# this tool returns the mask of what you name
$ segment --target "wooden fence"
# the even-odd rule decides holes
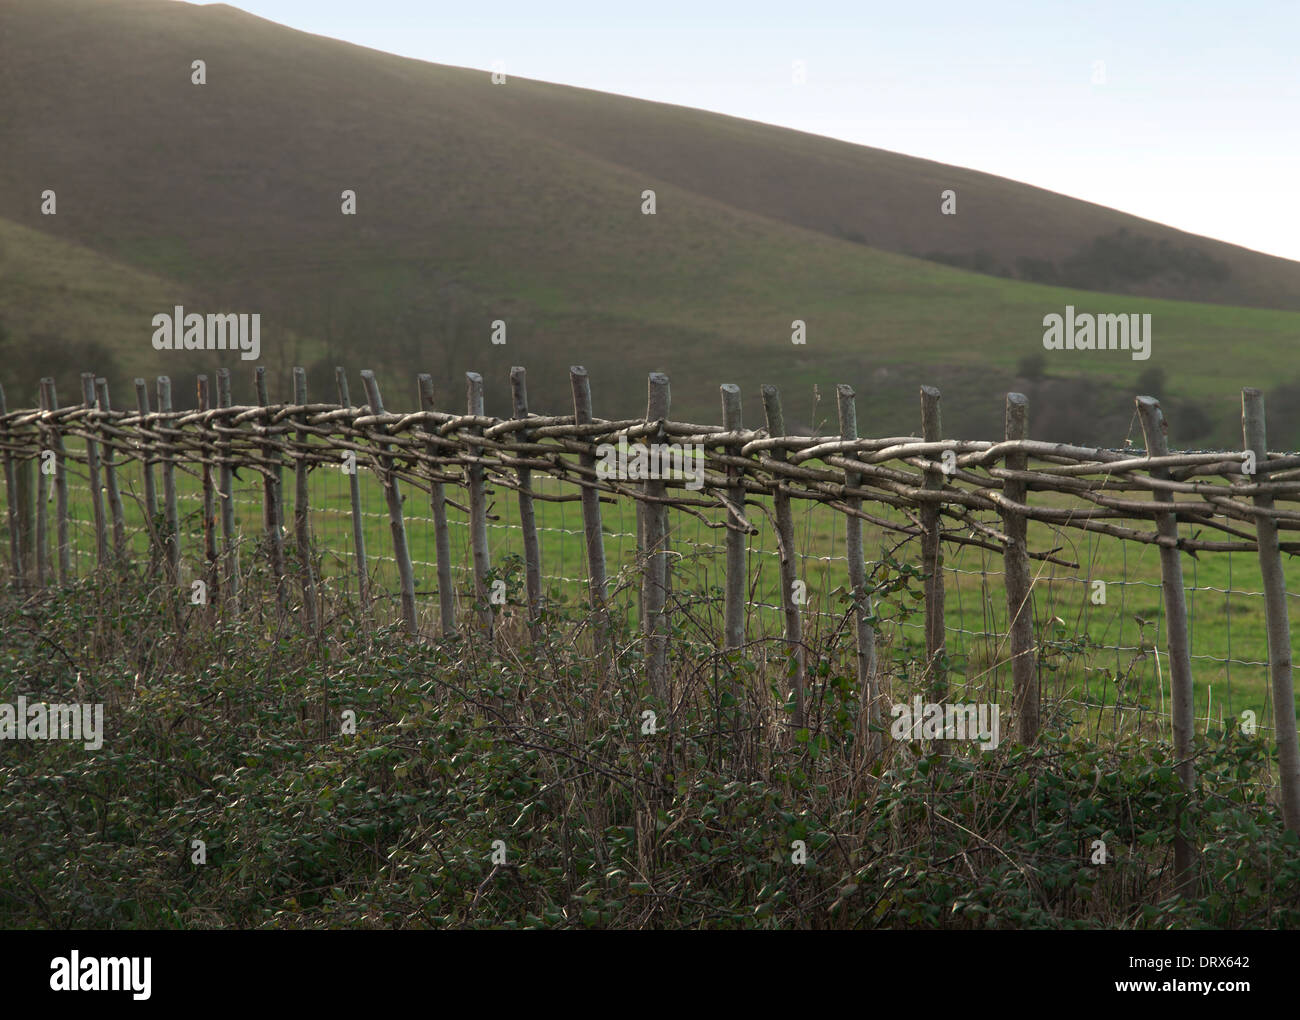
[[[572,368],[573,414],[542,416],[529,412],[524,368],[511,369],[511,416],[486,415],[481,376],[468,373],[464,413],[437,409],[431,376],[417,377],[418,411],[389,411],[373,372],[361,372],[366,404],[353,405],[343,369],[336,372],[337,402],[310,402],[304,370],[295,368],[293,403],[271,404],[263,368],[255,371],[256,404],[234,404],[228,370],[218,371],[215,399],[205,375],[197,378],[195,410],[175,410],[168,378],[157,379],[155,410],[144,380],[135,380],[136,409],[114,409],[106,381],[84,373],[80,403],[60,407],[53,379],[42,380],[39,408],[7,411],[0,389],[0,454],[4,463],[12,574],[17,585],[41,586],[71,577],[66,465],[80,462],[89,476],[97,560],[104,565],[126,554],[126,531],[117,474],[127,460],[143,465],[153,561],[171,583],[179,583],[180,544],[175,473],[179,464],[202,475],[203,560],[214,599],[237,599],[240,571],[232,501],[232,471],[253,470],[263,478],[263,551],[285,606],[296,588],[306,626],[319,627],[318,585],[309,556],[297,556],[292,578],[284,548],[283,474],[293,471],[293,529],[298,549],[310,548],[308,472],[323,465],[350,468],[353,547],[362,601],[371,598],[356,470],[374,471],[384,487],[405,627],[418,634],[414,578],[404,518],[402,485],[413,484],[429,493],[436,544],[441,633],[456,634],[447,506],[469,513],[476,605],[471,633],[491,634],[486,485],[516,491],[523,533],[528,619],[534,625],[541,605],[541,567],[533,501],[580,501],[596,647],[602,661],[610,656],[602,502],[631,499],[636,505],[642,616],[648,688],[662,698],[668,690],[669,507],[727,531],[723,648],[744,644],[745,552],[757,497],[769,497],[779,552],[786,641],[793,661],[794,725],[805,725],[807,672],[793,540],[793,503],[813,500],[842,513],[851,582],[858,687],[876,722],[876,636],[871,627],[861,530],[863,523],[920,539],[925,580],[927,675],[935,701],[946,696],[943,549],[964,544],[1003,554],[1017,736],[1032,743],[1039,729],[1036,653],[1030,613],[1034,560],[1076,568],[1056,550],[1028,547],[1029,521],[1159,547],[1173,693],[1172,722],[1181,782],[1192,790],[1192,687],[1181,552],[1257,552],[1262,573],[1285,822],[1300,832],[1300,776],[1282,553],[1300,552],[1300,542],[1279,540],[1279,533],[1300,530],[1300,457],[1267,453],[1262,394],[1244,389],[1242,453],[1169,453],[1161,405],[1150,396],[1136,399],[1146,449],[1108,450],[1031,440],[1027,398],[1007,394],[1004,438],[994,441],[944,439],[938,390],[920,388],[921,436],[859,437],[853,388],[837,387],[838,435],[787,436],[778,388],[763,386],[764,424],[746,429],[737,386],[721,386],[721,426],[672,421],[668,377],[651,373],[644,417],[610,421],[594,417],[590,380],[583,367]],[[701,448],[701,474],[602,470],[620,441],[630,449]],[[531,483],[535,471],[576,485],[576,495],[543,491]],[[1177,871],[1186,874],[1191,852],[1180,838]],[[47,519],[51,485],[55,507],[54,556]],[[447,485],[467,491],[465,507],[450,500]],[[1054,493],[1050,506],[1032,499],[1035,493]],[[1194,536],[1179,535],[1179,522],[1196,526]],[[902,520],[872,511],[894,507]]]

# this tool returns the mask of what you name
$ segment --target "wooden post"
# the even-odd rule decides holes
[[[38,427],[39,442],[37,449],[37,492],[35,504],[36,568],[36,581],[38,589],[48,586],[51,570],[48,535],[48,504],[50,500],[51,480],[45,469],[45,445],[49,440],[49,426],[42,422]],[[41,411],[49,412],[45,382],[42,378],[38,396],[38,403]]]
[[[644,544],[647,560],[642,584],[643,624],[649,685],[652,692],[665,706],[669,706],[670,688],[667,661],[669,629],[665,608],[668,590],[668,568],[666,551],[667,531],[667,507],[661,502],[645,502],[643,513]],[[670,386],[668,377],[664,373],[651,372],[648,379],[648,398],[646,420],[651,423],[668,419],[670,410]],[[643,486],[646,496],[661,497],[666,496],[666,486],[662,480],[646,479]],[[664,437],[661,430],[647,437],[651,444],[657,443]]]
[[[179,520],[175,479],[174,457],[170,440],[162,441],[163,454],[161,458],[165,523],[164,528],[164,561],[168,583],[174,587],[180,584]],[[170,415],[173,409],[169,376],[158,376],[157,381],[157,391],[160,415]],[[159,427],[169,427],[171,422],[160,422]]]
[[[487,531],[486,495],[484,485],[484,470],[477,460],[483,450],[479,444],[468,441],[466,445],[467,454],[471,459],[467,469],[467,477],[470,513],[470,527],[476,600],[478,604],[479,627],[484,635],[490,639],[493,632],[494,615],[490,604],[487,583],[490,565]],[[482,376],[475,372],[466,372],[468,415],[482,416],[484,412],[484,393]],[[466,431],[471,438],[480,433],[481,428],[471,427]]]
[[[9,534],[11,576],[15,590],[22,590],[24,571],[20,535],[20,528],[18,512],[17,475],[15,463],[12,453],[6,449],[3,454],[3,459],[6,487],[6,505]],[[2,384],[0,387],[0,416],[7,415],[7,404]]]
[[[283,543],[283,524],[281,514],[282,503],[280,493],[282,479],[279,455],[274,449],[268,426],[262,425],[257,428],[265,437],[263,459],[264,466],[263,485],[263,520],[268,550],[268,556],[277,585],[277,597],[281,610],[287,606],[286,571]],[[269,406],[269,397],[264,366],[257,366],[255,373],[255,383],[258,405],[264,408]]]
[[[96,536],[97,562],[100,567],[104,566],[108,559],[107,531],[100,478],[100,467],[98,444],[95,440],[87,438],[86,443],[89,483]],[[83,404],[85,408],[92,411],[96,409],[96,398],[94,390],[94,373],[81,373]],[[93,431],[94,426],[88,420],[86,426],[88,431]]]
[[[595,621],[595,644],[597,653],[604,658],[610,654],[610,633],[607,599],[607,576],[599,493],[596,489],[583,487],[580,494],[589,574],[589,596]],[[571,366],[570,374],[576,425],[591,424],[593,417],[589,374],[584,366]],[[596,471],[596,457],[593,449],[591,453],[583,452],[578,455],[579,466],[585,471]]]
[[[646,541],[646,520],[647,504],[637,499],[635,506],[636,546],[638,562],[644,565],[645,570],[649,569],[649,562]],[[646,615],[644,596],[646,586],[644,582],[645,576],[643,572],[643,583],[637,586],[638,616],[643,628]]]
[[[397,479],[393,473],[393,457],[386,455],[391,445],[382,442],[378,444],[379,453],[378,464],[381,480],[384,487],[394,548],[394,556],[398,566],[403,620],[409,634],[414,635],[418,632],[415,599],[414,577],[402,512],[402,497]],[[361,374],[371,413],[375,415],[385,414],[379,387],[372,370],[363,370]]]
[[[867,585],[860,518],[849,513],[846,517],[846,551],[855,622],[857,658],[857,679],[866,727],[867,754],[874,757],[880,747],[880,715],[876,686],[876,633],[869,619],[872,612],[870,594]],[[858,438],[854,389],[850,385],[840,384],[837,388],[840,433],[842,441],[852,441]],[[857,488],[861,482],[861,472],[845,471],[846,488]],[[857,496],[846,496],[845,500],[850,509],[860,510],[862,499]]]
[[[237,536],[235,526],[233,491],[233,466],[230,461],[231,445],[229,440],[218,440],[217,450],[222,460],[219,475],[219,495],[222,526],[225,585],[222,590],[230,605],[238,609],[239,599],[239,570]],[[219,408],[229,408],[232,404],[231,383],[229,369],[224,367],[217,370],[217,400]],[[218,424],[226,425],[226,419],[218,418]]]
[[[370,599],[369,577],[364,532],[364,521],[360,493],[359,471],[353,458],[353,471],[348,473],[349,479],[352,530],[359,585],[359,602],[364,620],[369,609]],[[351,408],[349,389],[346,373],[343,367],[339,366],[335,369],[337,391],[340,405],[346,408]]]
[[[109,509],[113,525],[114,553],[119,562],[125,562],[127,557],[127,538],[124,511],[116,474],[115,452],[112,443],[105,442],[102,461]],[[103,377],[98,377],[94,380],[100,410],[107,415],[112,411],[108,380]],[[105,426],[111,424],[111,419],[106,419]]]
[[[806,654],[802,637],[802,623],[799,605],[795,600],[795,587],[798,579],[790,498],[783,483],[778,483],[774,498],[774,511],[776,517],[783,605],[785,620],[786,641],[794,660],[794,683],[795,709],[793,722],[796,729],[802,729],[806,724]],[[761,387],[767,428],[770,437],[781,437],[786,435],[778,387],[769,384]],[[787,459],[787,452],[778,447],[771,450],[772,459],[783,461]]]
[[[35,549],[35,505],[36,487],[33,481],[33,472],[36,468],[37,460],[33,458],[25,458],[16,462],[16,490],[14,494],[17,502],[17,524],[20,552],[19,561],[23,568],[19,590],[29,590],[34,581],[36,560]]]
[[[521,467],[516,470],[519,487],[518,499],[524,552],[527,610],[531,637],[535,642],[539,637],[538,625],[542,595],[540,565],[540,553],[531,488],[531,468]],[[512,394],[512,416],[518,420],[526,419],[528,415],[525,368],[517,366],[511,368],[510,375]],[[515,434],[525,442],[529,437],[529,430],[524,429]],[[603,544],[601,548],[603,569]],[[599,505],[597,498],[597,514]]]
[[[457,632],[455,613],[455,595],[452,577],[450,541],[446,507],[445,482],[433,479],[430,488],[430,505],[434,521],[441,631],[443,638],[453,637]],[[427,412],[436,411],[431,374],[419,374],[418,381],[422,409]],[[437,455],[439,449],[431,444],[430,452]]]
[[[1260,513],[1256,521],[1257,545],[1264,590],[1270,678],[1273,699],[1282,811],[1285,826],[1293,832],[1300,832],[1300,742],[1297,735],[1290,632],[1286,600],[1287,596],[1276,522],[1266,513]],[[1259,389],[1247,388],[1242,391],[1243,446],[1252,454],[1257,468],[1255,479],[1267,461],[1264,397]],[[1273,509],[1274,498],[1270,493],[1254,496],[1254,505],[1262,511]]]
[[[303,611],[306,624],[312,634],[319,633],[318,603],[313,561],[309,512],[309,479],[310,465],[305,456],[309,434],[300,428],[296,434],[298,446],[295,469],[295,542],[297,546],[303,595]],[[293,370],[294,404],[301,406],[307,405],[307,385],[305,369],[296,366]],[[307,412],[301,412],[300,421],[305,423]]]
[[[1172,718],[1177,774],[1181,784],[1190,797],[1194,791],[1195,775],[1192,757],[1194,736],[1193,703],[1193,685],[1180,551],[1174,546],[1161,544],[1160,553],[1172,695]],[[1148,396],[1138,396],[1137,404],[1148,456],[1167,456],[1167,425],[1158,399]],[[1183,831],[1181,818],[1175,839],[1175,882],[1180,892],[1190,893],[1194,883],[1194,864],[1190,838]],[[1177,517],[1171,513],[1161,513],[1156,518],[1158,532],[1162,537],[1178,539]],[[1151,477],[1160,480],[1169,478],[1169,468],[1157,467],[1150,470]],[[1172,492],[1155,492],[1154,499],[1159,503],[1173,502]]]
[[[935,702],[943,702],[948,694],[946,659],[944,560],[941,539],[939,506],[928,502],[921,507],[920,515],[922,526],[922,564],[927,577],[925,584],[925,630],[927,654],[926,671],[930,678],[931,695]],[[939,442],[942,432],[939,389],[928,386],[921,386],[921,402],[923,439],[928,442]],[[925,470],[923,488],[927,490],[941,490],[944,485],[943,472],[937,468]]]
[[[724,601],[724,647],[728,650],[740,648],[745,640],[745,618],[747,571],[747,533],[728,528],[726,532],[726,567]],[[725,383],[720,386],[723,426],[728,431],[743,431],[743,413],[740,389],[736,384]],[[732,482],[727,491],[728,499],[738,508],[743,510],[745,503],[745,490],[742,480],[742,468],[727,467],[727,477]],[[733,514],[732,524],[740,524]]]
[[[202,450],[201,478],[202,490],[202,518],[205,576],[209,603],[215,603],[220,594],[220,587],[217,566],[218,555],[216,537],[216,494],[211,461],[215,449],[205,443]],[[205,414],[211,410],[211,396],[208,377],[201,373],[196,380],[196,398],[199,412]],[[207,431],[211,427],[209,421],[204,421],[201,427]]]
[[[68,584],[72,580],[71,545],[69,527],[66,451],[61,428],[56,424],[53,441],[56,455],[55,466],[56,541],[58,552],[58,574],[60,584]],[[55,380],[51,377],[42,381],[42,386],[47,389],[46,406],[53,412],[59,409]]]
[[[1004,509],[1002,515],[1004,530],[1009,540],[1004,550],[1004,566],[1013,680],[1013,699],[1020,740],[1027,745],[1037,742],[1040,724],[1039,696],[1034,628],[1031,573],[1027,548],[1027,520],[1023,515]],[[1005,408],[1005,440],[1010,441],[1028,439],[1028,400],[1022,393],[1007,393]],[[1003,492],[1008,500],[1024,505],[1027,498],[1027,485],[1023,480],[1005,479]],[[1027,469],[1027,455],[1013,451],[1006,456],[1006,465],[1010,470],[1023,471]]]
[[[147,530],[150,542],[150,559],[148,571],[151,577],[156,577],[161,556],[161,552],[158,540],[157,516],[158,512],[154,467],[154,458],[152,454],[153,442],[142,438],[138,441],[144,479],[144,495]],[[151,414],[149,398],[145,379],[137,377],[134,381],[139,414],[145,419]],[[142,419],[141,428],[142,435],[147,425]]]

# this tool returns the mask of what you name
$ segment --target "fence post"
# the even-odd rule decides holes
[[[648,505],[640,500],[636,500],[635,505],[636,546],[638,562],[642,564],[644,570],[649,570],[646,542],[646,514]],[[637,595],[638,617],[644,632],[644,623],[646,619],[645,600],[645,576],[643,572],[642,583],[637,586]]]
[[[68,584],[72,578],[71,549],[69,526],[66,451],[61,428],[56,422],[53,442],[56,455],[56,472],[54,477],[56,510],[56,540],[58,551],[58,573],[60,584]],[[55,380],[51,377],[42,381],[42,388],[47,389],[46,406],[52,413],[58,411],[58,400]]]
[[[741,647],[745,639],[745,617],[747,570],[747,533],[729,527],[726,533],[726,566],[724,604],[724,646],[728,651]],[[728,432],[741,431],[744,427],[741,395],[739,385],[724,382],[720,387],[723,427]],[[742,512],[746,501],[742,469],[729,466],[726,471],[730,484],[727,490],[728,498]],[[740,524],[733,515],[732,524]]]
[[[872,610],[866,577],[860,518],[849,513],[846,517],[846,552],[849,578],[852,590],[857,652],[857,678],[866,724],[867,753],[873,756],[878,752],[880,744],[880,716],[875,679],[876,667],[876,637],[874,628],[869,620]],[[852,441],[858,438],[855,401],[855,392],[851,386],[842,383],[837,388],[840,433],[842,441]],[[845,471],[846,488],[857,488],[861,481],[861,472]],[[851,510],[861,510],[861,497],[845,495],[845,501]]]
[[[100,465],[97,440],[86,438],[86,445],[89,482],[96,536],[97,562],[100,567],[104,566],[108,558],[107,532],[100,477]],[[83,403],[85,408],[93,412],[96,408],[93,373],[81,373]],[[93,427],[88,419],[86,431],[91,431]]]
[[[275,453],[268,423],[257,426],[257,431],[266,437],[263,446],[264,473],[263,478],[263,523],[268,546],[268,557],[276,580],[278,602],[282,610],[287,606],[287,594],[285,581],[286,569],[284,556],[280,490],[282,479],[279,453]],[[255,383],[258,406],[264,408],[269,407],[269,397],[264,366],[257,366],[255,373]]]
[[[668,594],[667,531],[667,510],[664,503],[647,501],[644,506],[644,544],[647,560],[642,584],[643,630],[647,644],[646,657],[651,692],[668,707],[670,693],[667,660],[669,633],[668,622],[664,609]],[[670,412],[670,379],[663,373],[651,372],[648,379],[647,423],[666,420]],[[666,484],[661,480],[647,478],[643,484],[646,496],[662,498],[666,493]],[[660,442],[663,434],[659,431],[648,437],[652,444]],[[648,460],[652,464],[661,459],[653,455]]]
[[[221,460],[219,475],[219,497],[221,510],[225,583],[223,590],[226,599],[238,610],[239,596],[239,572],[237,539],[235,528],[233,491],[233,466],[230,459],[231,447],[229,440],[217,440],[217,453]],[[217,370],[217,406],[223,409],[232,406],[231,382],[229,369],[224,367]],[[222,427],[227,420],[219,415],[216,419],[217,427]]]
[[[119,562],[125,562],[127,554],[127,538],[123,506],[116,474],[115,449],[107,430],[112,427],[111,418],[105,418],[104,425],[106,437],[102,460],[109,510],[113,524],[114,554]],[[112,412],[108,380],[103,377],[97,377],[94,381],[100,411],[107,415]]]
[[[1166,612],[1166,628],[1171,677],[1172,717],[1177,775],[1189,798],[1193,795],[1195,778],[1192,756],[1194,735],[1193,706],[1193,687],[1182,571],[1179,549],[1174,545],[1160,544],[1162,583]],[[1149,396],[1138,396],[1137,406],[1149,458],[1168,455],[1167,424],[1158,400]],[[1175,838],[1175,882],[1180,892],[1191,892],[1194,880],[1191,839],[1182,831],[1182,817]],[[1159,536],[1178,539],[1177,517],[1171,513],[1157,513],[1156,520]],[[1170,476],[1167,466],[1149,469],[1153,479],[1164,480]],[[1173,493],[1156,492],[1153,499],[1159,503],[1173,503]]]
[[[806,724],[806,655],[802,635],[802,623],[799,606],[794,600],[797,575],[795,556],[793,521],[789,496],[779,476],[775,476],[774,512],[776,517],[782,596],[787,644],[794,659],[794,683],[795,709],[793,722],[796,729],[802,729]],[[767,429],[769,437],[781,437],[786,435],[778,386],[768,384],[761,386]],[[783,461],[787,460],[787,451],[775,446],[770,453],[774,460]]]
[[[455,595],[451,571],[451,551],[446,507],[445,482],[431,478],[430,495],[430,505],[434,523],[439,599],[441,634],[445,639],[457,634],[455,611]],[[418,381],[422,411],[431,412],[436,411],[431,374],[419,374]],[[440,451],[432,442],[429,447],[431,453],[437,456]]]
[[[16,491],[20,561],[23,568],[20,590],[29,590],[34,580],[36,558],[34,545],[35,531],[35,505],[36,487],[33,482],[33,473],[37,460],[29,458],[20,460],[16,463]]]
[[[929,675],[932,698],[941,703],[948,695],[946,656],[944,561],[940,529],[939,504],[926,501],[921,508],[920,515],[922,526],[922,564],[927,576],[925,583],[925,630],[927,654],[926,670]],[[923,439],[927,442],[939,442],[942,434],[939,389],[923,385],[920,389]],[[924,473],[923,489],[933,491],[944,487],[943,472],[937,468],[927,468]]]
[[[598,490],[584,486],[580,493],[589,575],[589,595],[595,620],[595,646],[597,654],[604,657],[610,654],[610,632],[607,601],[607,579],[601,513]],[[590,424],[593,419],[589,374],[584,366],[571,366],[570,375],[576,426]],[[581,452],[577,457],[584,474],[596,471],[596,456],[593,448],[591,452]],[[590,437],[579,437],[579,442],[588,443]]]
[[[140,458],[143,466],[145,511],[150,545],[150,559],[148,571],[151,577],[156,576],[160,557],[156,520],[158,512],[154,468],[154,460],[151,454],[153,444],[142,437],[146,426],[145,421],[151,413],[147,386],[144,378],[136,377],[134,381],[139,413],[141,417],[141,437],[139,441]]]
[[[12,453],[7,448],[3,454],[3,459],[6,487],[6,505],[9,534],[11,573],[15,589],[22,590],[23,568],[18,509],[16,470]],[[7,404],[2,384],[0,387],[0,416],[7,415]]]
[[[1297,738],[1290,632],[1286,601],[1286,585],[1279,548],[1277,523],[1265,512],[1258,515],[1256,523],[1257,546],[1264,589],[1270,677],[1273,697],[1283,820],[1289,830],[1300,833],[1300,743]],[[1259,389],[1245,388],[1242,392],[1243,434],[1245,449],[1253,454],[1257,470],[1254,481],[1260,478],[1260,470],[1267,462],[1266,432],[1263,394]],[[1254,505],[1262,511],[1272,510],[1275,501],[1271,493],[1254,496]]]
[[[352,530],[359,585],[359,602],[364,619],[368,612],[370,600],[369,579],[364,532],[364,523],[360,493],[359,472],[354,457],[349,479]],[[335,370],[336,385],[340,406],[347,408],[351,407],[349,386],[344,368],[338,365]]]
[[[470,459],[467,467],[470,513],[470,526],[475,587],[480,629],[490,641],[493,633],[494,616],[488,593],[487,582],[490,566],[486,515],[486,498],[483,467],[478,461],[483,449],[479,444],[467,440],[466,451]],[[466,372],[468,415],[482,416],[484,412],[483,378],[477,372]],[[471,426],[466,431],[471,438],[482,432],[479,426]]]
[[[310,465],[306,457],[308,433],[300,428],[296,434],[297,444],[295,474],[295,542],[297,546],[303,590],[303,609],[308,628],[314,634],[319,633],[318,603],[314,571],[309,514],[309,479]],[[305,369],[301,367],[293,367],[294,403],[300,406],[307,405],[307,385]],[[307,415],[304,410],[299,416],[300,423],[305,424]]]
[[[37,492],[35,504],[36,580],[38,588],[45,588],[49,582],[50,564],[48,533],[48,506],[51,483],[44,467],[44,449],[49,426],[43,419],[38,425],[37,468]],[[38,404],[41,411],[49,412],[45,382],[42,378],[38,396]]]
[[[220,591],[217,568],[216,517],[216,497],[211,460],[213,451],[205,441],[201,453],[202,517],[205,575],[209,603],[215,603]],[[198,411],[205,416],[211,409],[211,396],[208,377],[203,373],[196,377],[196,394]],[[201,422],[200,428],[205,432],[211,429],[210,420],[205,417]]]
[[[380,455],[377,459],[382,483],[384,487],[394,548],[394,556],[398,566],[403,620],[409,634],[416,635],[418,631],[416,611],[414,577],[402,512],[402,497],[397,479],[393,472],[393,458],[387,455],[389,443],[377,443]],[[361,375],[372,415],[385,415],[385,411],[377,381],[372,370],[362,370]]]
[[[542,593],[541,588],[540,555],[531,487],[531,468],[521,466],[516,470],[519,488],[518,499],[524,552],[527,610],[531,638],[535,641],[539,638],[538,624]],[[528,409],[525,368],[516,366],[511,368],[510,375],[512,394],[512,414],[514,419],[521,420],[528,418]],[[530,429],[521,429],[516,435],[525,442],[530,438]]]
[[[162,444],[164,452],[161,459],[162,469],[165,527],[164,545],[166,569],[169,583],[175,588],[180,582],[179,522],[174,461],[170,440],[164,440]],[[166,376],[159,376],[157,380],[159,415],[170,415],[173,411],[170,379]],[[160,429],[170,424],[160,423]]]
[[[1013,695],[1020,740],[1027,745],[1037,742],[1040,725],[1040,702],[1035,644],[1031,577],[1027,547],[1027,518],[1004,508],[1002,512],[1004,530],[1009,540],[1004,550],[1005,586],[1008,610],[1010,647],[1012,657]],[[1010,441],[1028,439],[1028,400],[1022,393],[1007,393],[1005,407],[1005,440]],[[1027,501],[1027,484],[1022,480],[1005,478],[1003,492],[1008,500],[1021,504]],[[1022,452],[1009,452],[1005,459],[1007,468],[1014,471],[1026,471],[1029,458]]]

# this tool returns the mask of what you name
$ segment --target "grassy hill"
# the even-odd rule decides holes
[[[391,406],[412,406],[416,371],[432,371],[444,402],[460,403],[466,369],[484,373],[490,411],[508,406],[507,367],[526,364],[534,407],[561,411],[569,402],[567,365],[584,362],[592,372],[596,414],[617,417],[643,408],[646,371],[671,373],[675,416],[716,421],[718,382],[742,384],[750,422],[759,422],[758,384],[780,383],[792,424],[812,428],[834,410],[824,396],[837,381],[858,386],[861,429],[893,435],[916,427],[916,384],[943,386],[948,432],[1000,431],[1000,392],[1015,385],[1030,393],[1036,435],[1117,443],[1130,433],[1133,394],[1144,372],[1162,373],[1176,441],[1239,443],[1236,389],[1290,383],[1280,359],[1300,335],[1300,266],[985,174],[708,113],[513,78],[495,87],[486,72],[422,63],[290,30],[223,5],[200,7],[161,0],[12,0],[0,12],[0,338],[8,355],[0,382],[53,372],[69,395],[83,367],[114,375],[115,392],[134,374],[188,375],[225,362],[238,373],[237,398],[250,398],[246,361],[151,349],[151,315],[183,302],[189,310],[261,312],[263,358],[284,395],[289,365],[311,366],[313,396],[332,397],[332,365],[379,368]],[[1041,317],[1070,303],[1084,311],[1153,313],[1153,358],[1142,363],[1121,352],[1043,352]],[[1300,424],[1277,417],[1273,445],[1300,445]],[[958,215],[939,215],[941,189],[958,191]],[[340,215],[342,189],[356,190],[357,216]],[[790,344],[791,320],[807,321],[807,345]],[[43,190],[57,191],[58,215],[40,215]],[[641,192],[656,190],[657,215],[641,215]],[[490,323],[507,321],[507,344],[490,343]],[[207,62],[207,85],[191,84],[192,60]]]

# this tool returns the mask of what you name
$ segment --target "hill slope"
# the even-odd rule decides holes
[[[392,405],[410,406],[413,372],[432,370],[447,403],[459,402],[464,369],[484,373],[492,406],[504,407],[509,364],[528,365],[533,404],[551,410],[568,402],[567,365],[585,362],[592,371],[597,413],[615,417],[643,406],[645,371],[670,371],[677,414],[714,421],[719,381],[739,381],[752,401],[759,382],[779,381],[789,395],[789,419],[807,426],[833,409],[812,407],[811,388],[848,380],[866,397],[861,427],[891,434],[914,427],[916,381],[944,385],[949,431],[1000,427],[996,391],[1017,381],[1017,365],[1042,352],[1042,316],[1071,302],[1086,310],[1154,313],[1153,359],[1138,363],[1122,353],[1054,352],[1045,367],[1059,381],[1036,385],[1035,432],[1112,441],[1127,425],[1137,376],[1157,367],[1187,400],[1210,401],[1211,419],[1183,437],[1231,436],[1234,387],[1276,381],[1279,345],[1300,335],[1300,265],[1199,238],[1000,178],[712,114],[513,78],[494,87],[486,73],[413,61],[290,30],[223,5],[199,7],[162,0],[13,0],[0,9],[0,218],[172,284],[199,311],[261,311],[264,360],[274,368],[310,363],[315,395],[333,394],[329,365],[384,368]],[[199,361],[151,350],[149,315],[172,306],[144,300],[137,329],[109,339],[120,365],[179,376]],[[1018,261],[1043,280],[1075,276],[1132,293],[1118,298],[1010,281],[906,257],[908,252],[1006,271]],[[13,345],[42,332],[41,300],[28,291],[22,311],[0,306]],[[938,192],[956,188],[960,214],[939,216]],[[342,189],[356,190],[358,215],[340,215]],[[57,191],[58,215],[40,215],[40,193]],[[191,60],[207,61],[207,85],[191,84]],[[790,344],[792,320],[808,323],[807,345]],[[657,191],[657,215],[640,213],[643,189]],[[507,344],[490,343],[490,322],[507,321]],[[1129,275],[1118,285],[1106,275],[1123,258]],[[1230,364],[1220,356],[1227,336],[1236,344]],[[1195,296],[1211,305],[1152,299]],[[1096,244],[1124,228],[1127,240]]]

